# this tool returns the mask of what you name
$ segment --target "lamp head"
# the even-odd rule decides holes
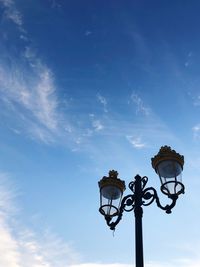
[[[118,175],[117,171],[113,170],[109,172],[109,176],[108,177],[104,176],[99,182],[100,196],[100,206],[99,210],[102,215],[109,217],[113,217],[117,215],[118,215],[122,197],[123,193],[125,189],[125,182],[121,180],[117,177]]]
[[[170,149],[172,148],[168,146],[162,146],[159,151],[158,154],[151,159],[152,163],[152,166],[156,172],[159,176],[161,183],[161,191],[165,194],[169,196],[174,195],[178,195],[182,193],[184,193],[184,186],[182,183],[181,174],[183,169],[184,161],[184,156],[181,155],[174,150]]]

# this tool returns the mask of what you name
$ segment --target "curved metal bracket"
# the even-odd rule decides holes
[[[114,222],[110,222],[112,221],[112,217],[110,216],[105,216],[105,219],[107,224],[110,228],[111,230],[115,230],[116,225],[119,223],[122,217],[124,211],[125,211],[129,212],[133,210],[135,206],[134,205],[135,200],[135,196],[134,194],[130,194],[126,196],[122,199],[122,200],[118,215],[117,216],[116,220]]]
[[[146,188],[143,192],[143,196],[142,197],[144,200],[142,205],[144,206],[148,206],[155,201],[156,201],[157,206],[163,210],[167,212],[166,213],[170,214],[172,209],[175,205],[178,198],[178,196],[176,195],[167,196],[172,200],[172,203],[170,205],[162,206],[159,199],[157,192],[153,187],[148,187],[150,188]],[[145,202],[148,201],[147,203]]]

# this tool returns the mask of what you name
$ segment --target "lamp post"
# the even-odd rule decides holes
[[[181,175],[184,163],[184,157],[172,149],[168,146],[163,146],[155,157],[151,159],[153,168],[160,178],[161,186],[161,191],[170,198],[171,202],[169,205],[163,206],[160,202],[156,189],[152,187],[146,187],[148,180],[147,176],[142,177],[136,174],[134,181],[129,183],[129,189],[133,192],[122,198],[125,188],[125,182],[119,179],[117,171],[111,170],[108,177],[104,176],[99,182],[100,194],[100,206],[99,211],[104,217],[108,226],[109,226],[112,231],[120,221],[124,211],[129,212],[133,210],[135,215],[135,237],[136,267],[144,267],[143,256],[143,249],[142,226],[143,206],[148,206],[155,201],[157,206],[169,214],[175,205],[179,195],[184,193],[184,185],[182,184]]]

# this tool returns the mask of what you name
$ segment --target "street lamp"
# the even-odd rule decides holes
[[[117,171],[111,170],[108,177],[104,176],[99,182],[100,194],[100,206],[99,211],[104,217],[108,226],[109,226],[112,231],[120,221],[124,211],[130,212],[130,211],[134,210],[135,218],[135,239],[136,261],[136,267],[144,267],[143,258],[143,249],[142,226],[142,220],[143,210],[142,206],[147,206],[156,201],[157,206],[169,214],[175,205],[179,195],[184,193],[184,185],[182,184],[181,175],[184,163],[184,156],[177,153],[168,146],[162,146],[157,155],[151,159],[153,168],[160,178],[161,186],[161,191],[171,199],[171,204],[164,206],[161,205],[157,192],[154,187],[149,187],[145,188],[148,181],[146,176],[142,177],[136,174],[134,181],[129,183],[129,189],[133,192],[122,198],[125,187],[125,182],[119,179]]]

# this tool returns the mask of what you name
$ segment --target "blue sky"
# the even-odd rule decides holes
[[[98,212],[99,204],[98,181],[112,169],[118,170],[120,176],[128,184],[136,174],[149,176],[149,185],[156,187],[159,192],[159,180],[151,166],[151,157],[155,155],[162,145],[169,145],[185,157],[183,179],[186,189],[186,194],[181,196],[171,215],[166,214],[154,205],[144,209],[144,244],[146,267],[196,267],[200,265],[199,199],[200,153],[200,50],[199,15],[200,3],[196,1],[92,1],[30,0],[0,0],[0,152],[0,266],[7,267],[131,267],[134,261],[134,214],[126,214],[113,235]],[[169,203],[167,198],[159,194],[163,203]]]

